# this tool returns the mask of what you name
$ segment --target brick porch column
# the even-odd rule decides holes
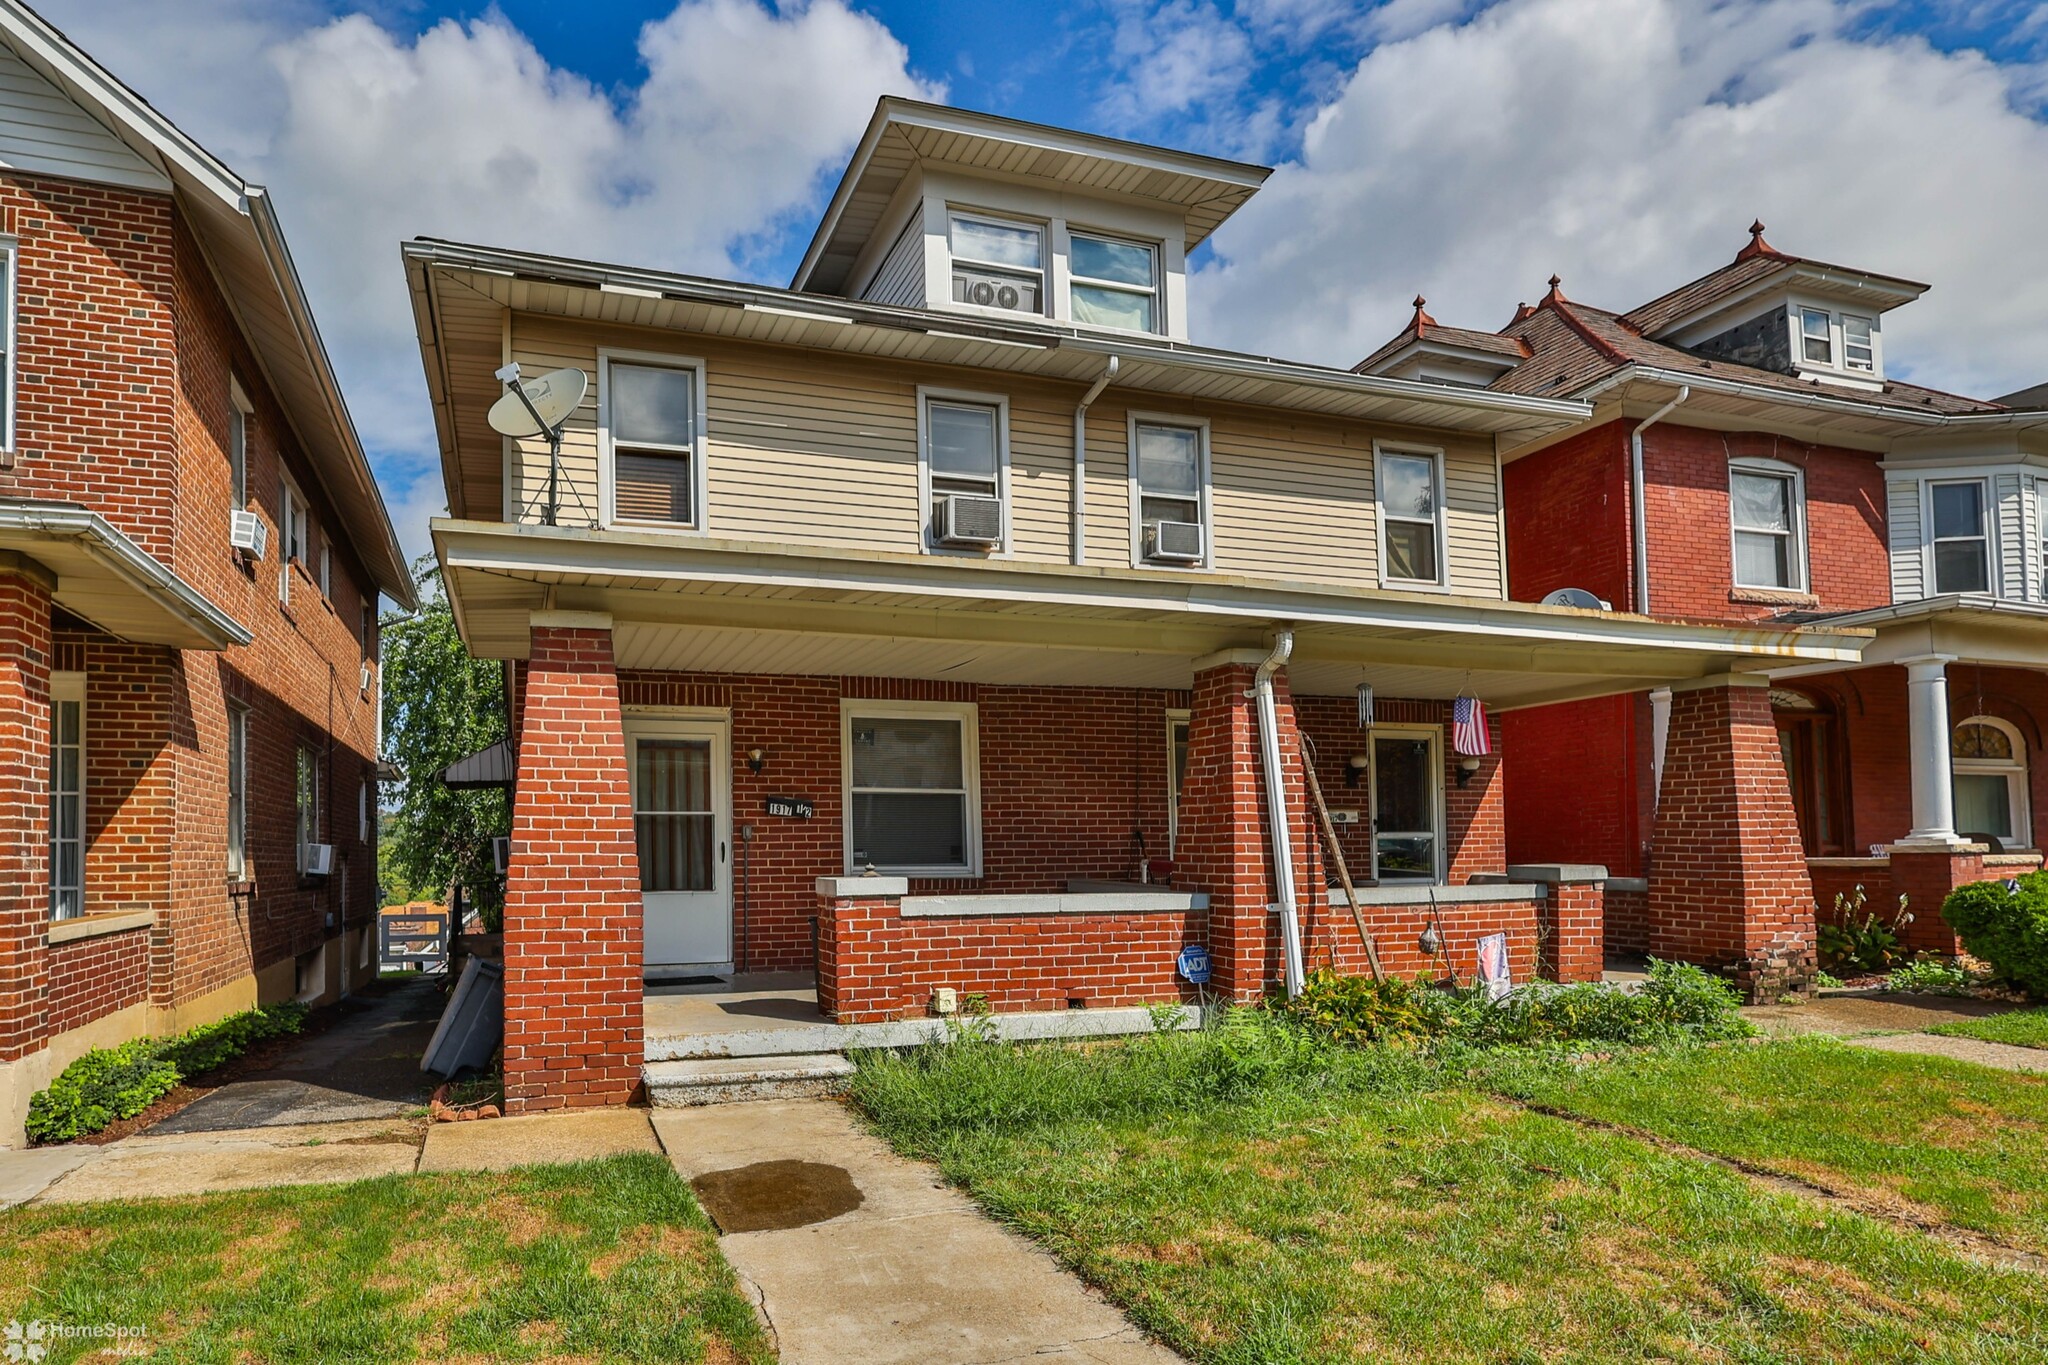
[[[1263,650],[1232,650],[1197,661],[1191,708],[1188,757],[1178,820],[1176,881],[1209,893],[1208,927],[1214,991],[1228,1000],[1255,1001],[1280,981],[1282,952],[1267,828],[1256,712],[1250,693]],[[1308,816],[1294,712],[1284,670],[1275,679],[1275,695],[1305,956],[1322,908],[1309,898],[1310,848]]]
[[[630,784],[608,614],[536,611],[518,725],[518,762],[504,912],[505,982],[504,1070],[507,1107],[514,1112],[623,1103],[636,1092],[643,1053],[642,1010],[643,982],[642,916]]]
[[[1605,885],[1608,870],[1603,865],[1579,864],[1510,865],[1505,871],[1509,881],[1541,883],[1549,891],[1537,914],[1540,939],[1538,973],[1560,983],[1600,981],[1605,971]]]
[[[1650,861],[1649,887],[1650,955],[1728,969],[1744,993],[1764,1001],[1807,986],[1814,968],[1814,903],[1797,823],[1763,678],[1726,675],[1675,688]]]
[[[54,579],[35,562],[0,552],[0,1064],[39,1050],[47,1035],[49,887],[49,819],[51,600]],[[22,1114],[0,1115],[0,1123],[11,1124],[17,1142]],[[0,1132],[0,1147],[11,1140]]]
[[[1913,922],[1904,929],[1903,942],[1912,949],[1952,956],[1961,951],[1958,937],[1940,913],[1948,894],[1960,886],[1987,879],[1983,856],[1989,851],[1987,845],[1964,843],[1945,848],[1900,842],[1888,848],[1892,895],[1906,894]],[[1887,919],[1896,902],[1874,907]]]
[[[908,879],[898,877],[818,877],[819,919],[817,990],[820,1013],[840,1023],[859,1023],[895,1019],[909,1002],[899,998],[899,934],[901,900],[908,892]]]

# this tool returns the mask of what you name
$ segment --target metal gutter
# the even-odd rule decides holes
[[[1578,398],[1591,404],[1604,394],[1639,380],[1770,403],[1810,409],[1873,421],[1895,420],[1908,426],[1975,429],[2009,427],[2021,429],[2048,426],[2048,411],[2035,410],[1970,414],[1944,414],[1863,402],[1819,393],[1809,394],[1748,384],[1711,375],[1691,373],[1632,364],[1618,370],[1580,391]]]
[[[1635,600],[1631,605],[1635,612],[1647,614],[1651,611],[1646,516],[1646,502],[1643,433],[1686,401],[1690,394],[1690,387],[1681,385],[1676,396],[1634,427],[1631,436],[1631,547],[1633,559]]]
[[[216,649],[250,644],[254,634],[96,513],[75,505],[0,500],[0,531],[19,531],[50,538],[76,541],[87,554],[138,593],[214,642]]]
[[[1293,630],[1283,627],[1276,632],[1271,653],[1256,669],[1252,694],[1259,731],[1262,776],[1266,797],[1268,835],[1281,925],[1284,987],[1289,998],[1300,995],[1304,982],[1300,928],[1294,874],[1289,813],[1281,757],[1277,709],[1273,679],[1291,656],[1294,640]]]
[[[1088,389],[1077,405],[1073,421],[1073,460],[1071,498],[1071,562],[1077,566],[1085,564],[1086,463],[1086,420],[1089,409],[1116,375],[1120,366],[1119,356],[1111,354],[1101,375]]]

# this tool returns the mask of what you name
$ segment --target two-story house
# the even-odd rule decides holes
[[[23,5],[0,0],[0,602],[0,1145],[21,1142],[29,1098],[85,1049],[185,1028],[264,1001],[328,999],[374,970],[377,595],[411,601],[403,563],[265,192],[245,183]]]
[[[1861,883],[1882,912],[1902,890],[1917,904],[1914,943],[1953,952],[1955,941],[1934,912],[1946,890],[1993,867],[2038,866],[2044,787],[2042,729],[2048,718],[2048,587],[2044,582],[2044,500],[2048,500],[2048,412],[1940,393],[1887,375],[1884,319],[1927,289],[1921,283],[1790,255],[1770,246],[1759,223],[1730,263],[1623,314],[1569,300],[1557,285],[1495,334],[1442,327],[1424,311],[1360,368],[1500,392],[1578,397],[1594,407],[1585,423],[1512,451],[1505,471],[1510,595],[1527,601],[1575,587],[1622,610],[1687,621],[1826,623],[1876,632],[1855,669],[1800,665],[1764,670],[1772,744],[1782,757],[1799,823],[1793,854],[1806,860],[1822,906]],[[1508,850],[1534,848],[1655,876],[1670,806],[1672,698],[1657,691],[1513,714],[1505,723],[1506,750],[1519,760],[1507,800]],[[1684,922],[1608,917],[1612,948],[1697,958],[1702,947]]]
[[[815,973],[815,1011],[846,1026],[897,1020],[979,997],[997,1012],[1057,1011],[1181,998],[1180,950],[1205,944],[1222,995],[1249,999],[1326,961],[1363,971],[1362,940],[1327,867],[1303,765],[1312,766],[1386,968],[1420,971],[1431,926],[1467,977],[1479,937],[1506,933],[1517,973],[1599,974],[1600,870],[1507,866],[1499,730],[1452,724],[1462,697],[1497,711],[1666,684],[1688,688],[1674,746],[1695,757],[1702,794],[1748,781],[1757,761],[1731,723],[1729,676],[1769,665],[1852,662],[1865,635],[1831,628],[1684,623],[1509,601],[1502,461],[1517,448],[1581,427],[1593,410],[1577,399],[1461,389],[1212,349],[1188,337],[1188,255],[1266,179],[1264,168],[898,99],[882,100],[787,290],[425,239],[404,247],[453,514],[433,534],[468,648],[509,666],[517,752],[506,921],[506,1093],[516,1108],[619,1101],[641,1081],[641,1062],[689,1051],[665,980],[787,972]],[[1801,866],[1749,887],[1706,877],[1649,886],[1740,932],[1746,902],[1773,906],[1783,932],[1744,959],[1760,986],[1797,973],[1811,946],[1810,892]],[[492,428],[512,366],[555,398],[588,390],[551,442]]]

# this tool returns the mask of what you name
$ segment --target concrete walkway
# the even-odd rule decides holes
[[[678,1171],[690,1180],[724,1231],[720,1246],[762,1308],[785,1365],[983,1365],[1022,1360],[1120,1365],[1171,1365],[1182,1358],[1149,1341],[1118,1312],[1031,1244],[988,1220],[930,1168],[898,1157],[884,1143],[859,1129],[844,1106],[831,1100],[802,1100],[656,1110],[653,1124]]]
[[[1999,1043],[1971,1038],[1914,1033],[1859,1037],[1848,1040],[1852,1045],[1881,1051],[1933,1055],[2019,1072],[2048,1072],[2048,1050]]]
[[[1825,996],[1804,1003],[1744,1008],[1742,1015],[1771,1036],[1822,1033],[1846,1037],[1885,1032],[1918,1031],[1948,1023],[1980,1018],[2008,1011],[2014,1006],[1967,998],[1898,992],[1864,996]]]

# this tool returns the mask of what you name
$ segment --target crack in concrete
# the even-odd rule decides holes
[[[1629,1137],[1668,1154],[1682,1156],[1732,1170],[1758,1185],[1816,1203],[1837,1204],[1871,1220],[1923,1233],[1947,1244],[1968,1258],[2001,1269],[2016,1269],[2048,1277],[2048,1259],[1989,1234],[1963,1228],[1940,1219],[1915,1217],[1856,1191],[1780,1171],[1762,1163],[1706,1151],[1633,1125],[1581,1115],[1563,1108],[1501,1096],[1525,1110],[1593,1129]]]
[[[759,1321],[768,1335],[773,1353],[778,1360],[781,1355],[779,1334],[767,1305],[765,1290],[755,1281],[735,1269],[735,1274],[743,1289],[749,1296]]]
[[[1120,1338],[1141,1344],[1145,1339],[1139,1329],[1128,1325],[1114,1331],[1088,1337],[1072,1338],[1062,1342],[1038,1347],[1018,1354],[979,1360],[963,1361],[960,1365],[1011,1365],[1015,1362],[1050,1356],[1094,1343],[1116,1340]]]

